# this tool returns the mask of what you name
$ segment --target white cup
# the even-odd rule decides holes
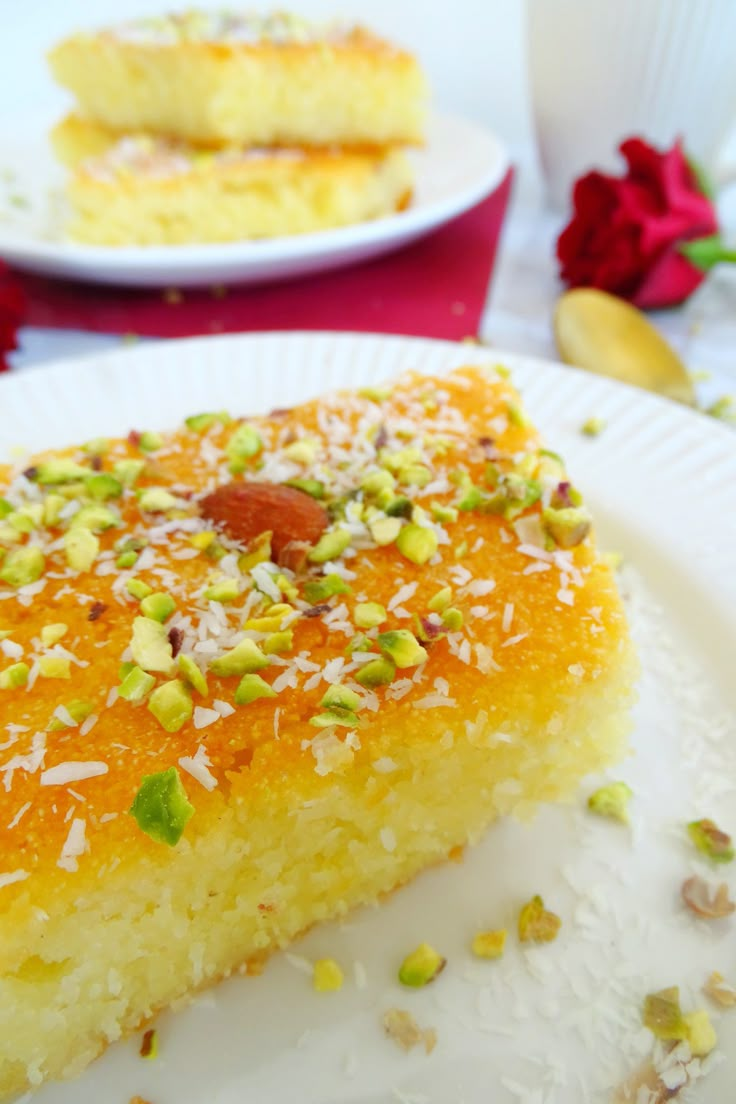
[[[527,0],[526,10],[530,93],[540,157],[550,205],[559,210],[569,207],[573,181],[592,168],[620,172],[622,164],[616,149],[622,140],[636,134],[660,148],[668,148],[681,136],[686,150],[711,175],[717,174],[719,153],[736,119],[736,0]]]

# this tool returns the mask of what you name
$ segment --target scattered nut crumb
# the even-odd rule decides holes
[[[388,1037],[395,1041],[400,1048],[407,1052],[419,1044],[424,1044],[425,1054],[430,1054],[436,1046],[437,1034],[434,1028],[421,1029],[410,1012],[392,1007],[383,1015],[383,1025]]]
[[[581,433],[585,436],[593,438],[599,436],[605,428],[606,424],[605,420],[599,417],[590,417],[581,425]]]
[[[545,909],[543,901],[539,895],[535,895],[521,910],[518,922],[518,934],[521,942],[552,942],[557,937],[562,921],[556,914]]]
[[[736,1003],[736,988],[726,981],[719,972],[714,971],[709,976],[703,988],[703,992],[712,1000],[721,1007],[733,1007]]]
[[[499,929],[479,932],[474,936],[472,943],[472,948],[473,954],[479,957],[487,959],[497,959],[502,957],[504,952],[507,934],[506,929]]]
[[[175,287],[171,287],[164,290],[162,297],[165,303],[172,305],[178,304],[182,302],[183,296],[181,290]]]
[[[141,1058],[150,1059],[156,1059],[158,1052],[158,1036],[155,1029],[150,1029],[145,1031],[142,1040],[139,1052]]]
[[[687,826],[688,833],[697,850],[706,855],[715,862],[726,863],[733,860],[735,853],[730,836],[719,828],[710,818],[704,818],[697,821],[690,822]]]
[[[733,913],[736,909],[736,905],[729,899],[727,883],[720,883],[715,890],[703,879],[696,875],[686,880],[682,885],[681,894],[684,901],[690,910],[698,916],[707,919],[717,919],[725,917]]]

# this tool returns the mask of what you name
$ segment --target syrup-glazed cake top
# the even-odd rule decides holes
[[[488,729],[512,741],[519,714],[553,732],[556,707],[607,672],[626,643],[626,628],[611,571],[595,551],[587,511],[557,455],[542,448],[503,370],[465,368],[437,378],[411,373],[381,388],[333,394],[295,408],[237,420],[223,413],[194,415],[175,433],[139,432],[43,456],[0,474],[0,877],[4,905],[14,894],[31,893],[41,872],[45,885],[104,869],[124,856],[197,834],[225,801],[299,772],[316,796],[336,774],[364,766],[390,777],[394,740],[431,744],[438,754],[451,754],[453,728],[477,723],[479,704]]]

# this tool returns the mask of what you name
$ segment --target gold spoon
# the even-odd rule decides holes
[[[620,299],[598,289],[580,288],[565,292],[559,299],[554,312],[553,327],[557,347],[562,360],[566,363],[649,390],[686,404],[693,405],[695,400],[693,386],[683,363],[670,346],[639,310]]]

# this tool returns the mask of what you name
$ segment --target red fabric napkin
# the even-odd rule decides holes
[[[511,189],[511,171],[499,188],[479,205],[426,238],[395,253],[347,269],[261,287],[169,291],[117,288],[58,281],[26,274],[20,277],[27,297],[26,325],[159,337],[179,337],[214,333],[293,329],[341,330],[395,333],[453,339],[477,333],[486,297],[499,235]]]

